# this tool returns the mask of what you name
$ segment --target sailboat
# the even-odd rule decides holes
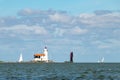
[[[104,56],[101,60],[102,64],[104,61]]]
[[[103,63],[104,62],[104,58],[103,56],[101,60],[98,60],[98,63]]]
[[[22,54],[21,52],[20,57],[18,62],[23,62],[23,59]]]

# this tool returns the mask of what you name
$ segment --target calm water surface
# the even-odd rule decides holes
[[[0,63],[0,80],[120,80],[120,64],[118,63],[113,63],[115,64],[109,63],[99,63],[101,64],[93,63]]]

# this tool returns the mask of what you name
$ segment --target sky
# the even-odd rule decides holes
[[[120,0],[67,0],[0,0],[0,60],[3,61],[10,62],[14,62],[18,61],[20,53],[22,53],[24,61],[30,61],[34,59],[33,56],[36,53],[42,53],[45,46],[47,46],[48,50],[49,59],[54,61],[56,62],[60,62],[69,61],[69,56],[71,51],[73,51],[74,57],[74,62],[96,62],[102,58],[103,57],[105,58],[105,62],[120,62]]]

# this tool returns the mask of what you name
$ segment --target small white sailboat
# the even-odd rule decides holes
[[[98,63],[104,63],[104,58],[103,56],[101,60],[98,60]]]
[[[18,62],[23,62],[23,59],[22,54],[21,52],[20,57]]]
[[[104,56],[101,60],[102,64],[104,61]]]
[[[97,62],[100,63],[99,59]]]

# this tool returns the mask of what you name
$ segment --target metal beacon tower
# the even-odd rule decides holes
[[[71,52],[70,55],[70,62],[73,63],[73,52]]]

